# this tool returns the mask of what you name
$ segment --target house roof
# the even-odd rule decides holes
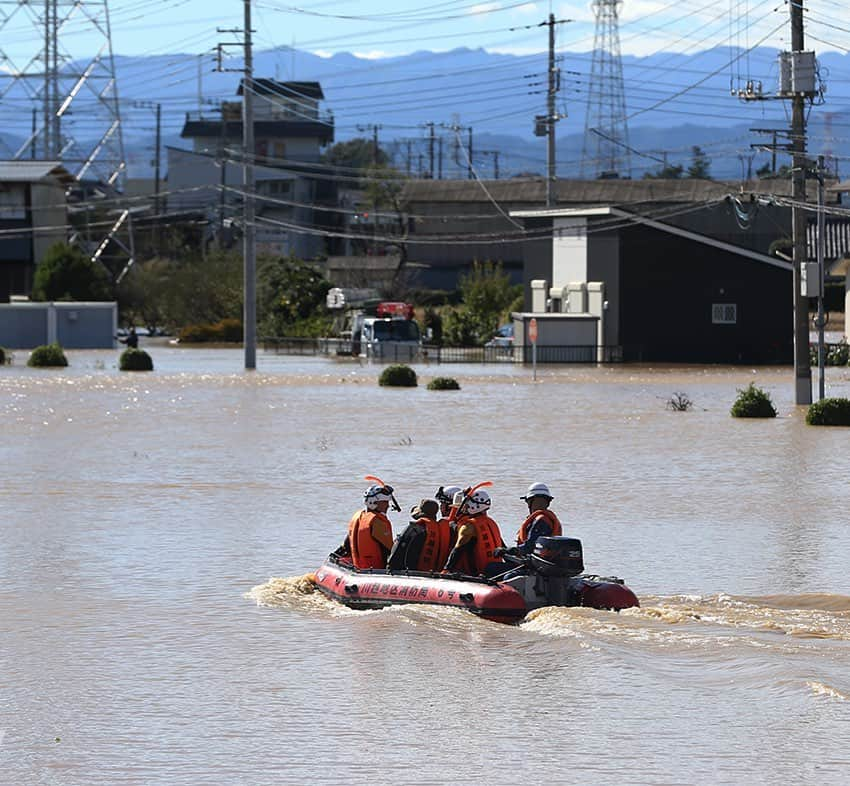
[[[63,184],[67,184],[76,181],[72,174],[64,167],[60,161],[34,160],[8,160],[0,162],[0,182],[37,182],[52,177],[58,180]]]
[[[254,126],[255,137],[272,139],[303,138],[316,138],[325,143],[333,142],[334,136],[334,125],[316,121],[300,121],[274,120],[272,121],[255,121]],[[221,138],[223,130],[226,138],[242,138],[242,121],[226,121],[224,130],[221,121],[209,120],[186,120],[181,133],[182,138]]]
[[[253,80],[255,94],[293,98],[317,100],[325,99],[320,83],[313,81],[292,81],[282,82],[275,80],[262,78]],[[236,95],[244,95],[244,80],[241,81]]]
[[[741,190],[741,181],[733,182],[689,179],[657,179],[625,180],[613,179],[591,180],[559,180],[557,185],[558,205],[586,205],[599,204],[620,205],[667,202],[686,203],[716,200]],[[545,204],[546,184],[543,178],[514,178],[481,182],[473,180],[411,180],[404,185],[403,200],[407,202],[481,202],[493,200],[499,203],[541,205]],[[784,180],[770,181],[771,192],[784,196],[790,193],[790,182]],[[756,189],[747,187],[746,192]]]
[[[636,224],[644,225],[663,232],[686,238],[690,240],[790,271],[794,268],[791,263],[687,229],[660,221],[613,206],[604,207],[596,206],[590,209],[562,208],[512,211],[510,215],[522,218],[530,218],[583,217],[618,216]]]

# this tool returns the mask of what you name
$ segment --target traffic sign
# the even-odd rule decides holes
[[[538,334],[538,327],[536,318],[531,318],[528,325],[528,336],[531,343],[534,344],[537,342]]]

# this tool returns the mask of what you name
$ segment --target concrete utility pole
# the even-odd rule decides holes
[[[794,90],[792,97],[791,147],[792,155],[793,242],[794,363],[795,369],[795,404],[800,405],[812,404],[812,387],[809,345],[808,302],[802,291],[803,266],[807,260],[806,214],[801,205],[806,201],[806,129],[805,110],[806,94],[799,90]],[[803,7],[801,2],[790,2],[791,39],[792,63],[795,53],[804,52],[804,32]]]
[[[243,205],[244,227],[243,239],[244,259],[243,271],[244,277],[244,316],[243,320],[244,342],[244,369],[256,369],[256,282],[255,205],[254,201],[255,183],[253,157],[255,153],[253,98],[253,63],[251,13],[251,0],[244,0],[244,83],[242,112],[243,116]]]
[[[435,125],[432,121],[426,124],[429,128],[429,166],[428,175],[430,179],[434,179],[434,174],[435,152],[434,148],[435,142]]]
[[[825,399],[825,352],[824,335],[825,325],[824,302],[824,286],[825,272],[824,268],[825,224],[825,157],[821,154],[818,158],[817,176],[818,182],[817,244],[818,288],[818,314],[817,318],[818,340],[819,397],[819,401]]]
[[[554,207],[557,201],[556,160],[556,113],[555,104],[558,87],[559,76],[555,58],[555,16],[550,13],[548,21],[549,33],[548,78],[547,103],[547,164],[546,207]]]

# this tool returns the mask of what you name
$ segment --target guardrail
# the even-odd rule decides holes
[[[369,358],[382,362],[419,362],[441,364],[464,363],[509,363],[532,364],[532,345],[518,346],[481,346],[451,347],[425,344],[418,353],[413,353],[410,345],[395,344],[391,342],[381,349],[381,355]],[[302,356],[359,356],[359,344],[349,339],[322,338],[262,337],[263,351],[279,354]],[[560,346],[537,346],[537,362],[566,364],[577,363],[621,363],[624,359],[623,347],[619,346],[560,345]]]

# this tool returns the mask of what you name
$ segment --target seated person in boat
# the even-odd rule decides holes
[[[392,487],[386,486],[372,485],[364,493],[365,507],[354,514],[349,523],[348,534],[342,546],[334,553],[338,556],[350,556],[355,568],[362,569],[376,568],[385,569],[387,557],[393,545],[392,528],[387,513],[393,493]]]
[[[422,499],[419,504],[411,509],[411,521],[394,543],[387,562],[387,569],[392,571],[399,570],[412,570],[426,572],[439,571],[445,563],[451,547],[449,521],[445,518],[438,520],[439,509],[436,501],[432,499]]]
[[[456,536],[456,521],[451,515],[452,505],[455,495],[463,490],[459,486],[453,485],[447,486],[440,486],[435,493],[435,499],[439,503],[441,519],[447,521],[450,531],[450,541],[452,545],[455,542]]]
[[[537,482],[529,486],[527,493],[521,497],[528,505],[529,515],[522,524],[517,535],[517,550],[520,554],[527,555],[531,554],[538,537],[547,536],[562,536],[561,524],[553,511],[549,510],[549,506],[553,498],[548,487],[545,483]]]
[[[497,523],[486,514],[492,504],[489,494],[484,490],[479,488],[470,495],[460,492],[455,496],[454,505],[458,507],[457,532],[454,546],[444,566],[445,571],[457,570],[472,575],[484,575],[500,572],[491,565],[497,560],[495,552],[497,548],[504,548],[504,543]]]

